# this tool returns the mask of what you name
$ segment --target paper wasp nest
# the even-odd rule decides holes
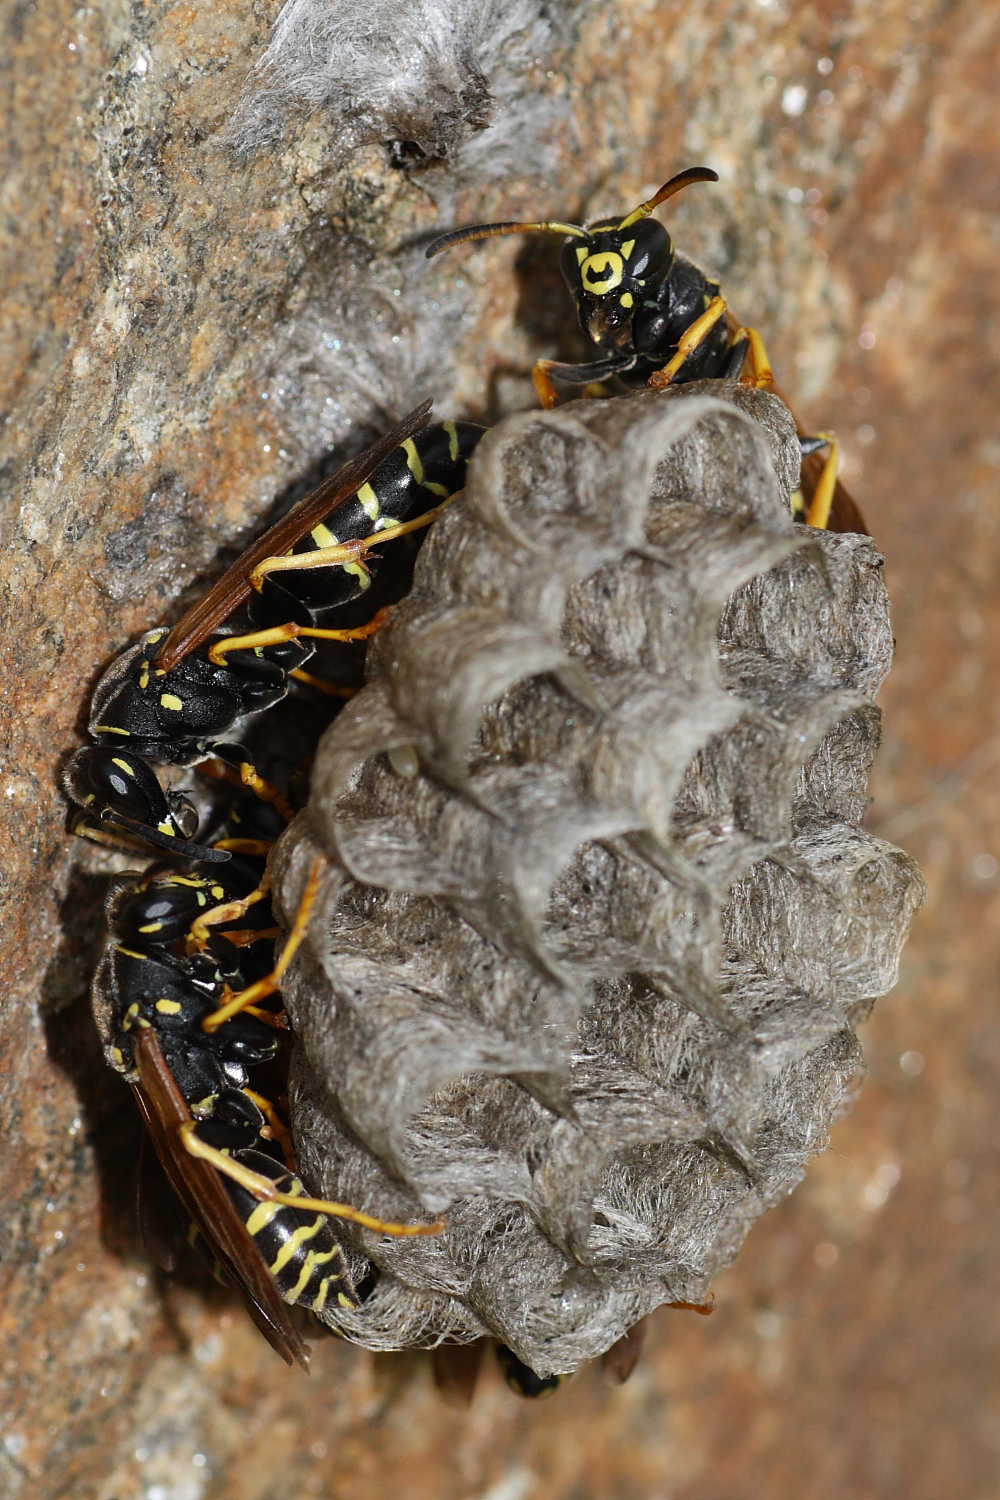
[[[350,1232],[380,1273],[360,1310],[331,1312],[331,1326],[373,1349],[497,1335],[540,1374],[573,1370],[666,1300],[703,1300],[757,1217],[795,1185],[849,1095],[862,1064],[854,1026],[890,986],[922,882],[910,858],[860,829],[880,721],[872,700],[890,665],[892,645],[880,556],[866,537],[811,532],[788,518],[799,455],[787,410],[771,396],[716,383],[514,417],[490,432],[474,458],[465,498],[434,527],[418,559],[414,589],[371,652],[371,681],[329,731],[315,760],[311,805],[286,838],[281,865],[286,909],[294,909],[307,858],[321,850],[329,861],[307,958],[286,991],[297,1043],[291,1101],[303,1172],[313,1189],[395,1218],[445,1212],[449,1229],[438,1238],[406,1241]]]

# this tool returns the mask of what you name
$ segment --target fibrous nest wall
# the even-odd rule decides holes
[[[293,1120],[304,1174],[314,1189],[395,1218],[445,1212],[449,1228],[437,1238],[407,1241],[354,1233],[355,1270],[372,1260],[379,1278],[360,1310],[333,1310],[329,1323],[351,1339],[381,1349],[497,1335],[538,1373],[565,1372],[604,1350],[660,1303],[703,1300],[759,1215],[795,1185],[849,1094],[862,1066],[854,1026],[892,982],[921,881],[910,859],[860,828],[880,720],[872,700],[891,663],[892,643],[880,557],[868,537],[817,533],[789,519],[799,453],[788,411],[772,396],[715,383],[511,418],[488,434],[474,458],[465,497],[434,526],[418,558],[414,588],[372,650],[369,682],[329,731],[316,758],[310,807],[287,834],[279,863],[284,902],[293,911],[307,862],[320,853],[326,864],[309,954],[285,992],[298,1043],[292,1078]]]

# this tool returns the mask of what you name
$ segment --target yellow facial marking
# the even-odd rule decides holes
[[[613,290],[621,283],[624,273],[624,264],[622,258],[617,252],[607,251],[588,256],[581,268],[581,278],[584,289],[596,295],[603,295]]]
[[[623,243],[621,247],[621,253],[624,259],[628,259],[630,257],[635,245],[635,240],[633,239]]]
[[[159,701],[161,706],[171,711],[181,712],[184,706],[182,699],[175,694],[165,693],[160,695]]]
[[[634,298],[630,292],[625,292],[620,299],[620,305],[629,310],[634,304]]]
[[[581,267],[588,258],[589,252],[584,248],[575,247],[575,252],[578,263]]]
[[[114,757],[112,763],[130,777],[135,777],[135,772],[134,767],[128,762],[122,759]]]

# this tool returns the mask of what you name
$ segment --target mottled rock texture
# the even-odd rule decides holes
[[[301,1049],[291,1119],[308,1181],[388,1217],[446,1211],[447,1232],[421,1241],[364,1237],[382,1275],[359,1310],[330,1309],[330,1326],[375,1349],[495,1334],[539,1374],[566,1373],[602,1353],[664,1301],[702,1302],[759,1214],[789,1191],[826,1135],[861,1061],[852,1025],[891,984],[922,881],[907,856],[859,829],[879,726],[872,702],[893,654],[881,558],[868,538],[814,534],[790,520],[799,448],[788,414],[773,397],[706,382],[674,398],[645,395],[508,419],[482,440],[461,503],[435,526],[418,558],[413,589],[370,656],[371,681],[330,728],[316,755],[309,807],[278,848],[300,878],[320,847],[329,864],[309,936],[315,964],[287,985],[286,1002]],[[418,773],[400,776],[387,756],[416,752]]]
[[[799,1495],[804,1471],[817,1493],[993,1500],[996,1484],[998,1285],[995,1134],[1000,1038],[990,1005],[1000,954],[997,595],[1000,566],[990,328],[995,326],[995,12],[971,0],[902,3],[552,6],[493,45],[470,10],[454,15],[451,75],[399,104],[388,85],[360,131],[356,70],[339,87],[336,58],[314,107],[272,61],[266,79],[254,73],[294,9],[227,4],[6,5],[0,61],[8,96],[2,234],[3,644],[3,1008],[0,1015],[3,1490],[15,1497],[271,1497],[276,1494],[570,1497]],[[864,1034],[870,1077],[857,1108],[795,1196],[759,1223],[706,1321],[666,1314],[632,1383],[613,1399],[590,1372],[542,1409],[516,1403],[493,1381],[460,1424],[433,1399],[419,1359],[370,1359],[329,1341],[316,1349],[313,1380],[284,1372],[234,1305],[190,1276],[162,1284],[136,1236],[133,1169],[140,1144],[129,1099],[104,1068],[86,1005],[107,867],[67,841],[58,766],[80,737],[87,694],[106,659],[216,571],[284,489],[314,476],[426,392],[444,413],[488,418],[533,404],[526,371],[536,354],[573,351],[550,241],[499,241],[426,266],[421,237],[467,219],[612,212],[696,160],[718,167],[725,181],[671,204],[668,221],[680,244],[721,276],[740,314],[764,328],[780,377],[811,425],[841,431],[849,473],[887,563],[900,653],[883,695],[887,723],[871,827],[917,854],[931,886],[896,1000],[878,1007]],[[373,2],[368,79],[388,78],[421,13],[408,9],[379,30]],[[227,144],[267,89],[277,132],[240,156]]]

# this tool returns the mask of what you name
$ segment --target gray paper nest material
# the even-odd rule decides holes
[[[298,1041],[291,1098],[303,1172],[313,1189],[395,1218],[447,1212],[446,1234],[403,1242],[356,1231],[352,1240],[381,1270],[373,1295],[356,1311],[331,1310],[330,1326],[373,1349],[497,1335],[538,1373],[565,1372],[604,1351],[638,1319],[667,1300],[702,1300],[759,1215],[796,1185],[862,1066],[853,1026],[890,986],[922,882],[910,858],[859,828],[880,719],[872,703],[893,651],[880,557],[867,537],[813,533],[790,522],[787,496],[797,477],[797,447],[787,411],[774,397],[717,383],[515,417],[489,433],[474,460],[464,500],[435,525],[418,559],[415,587],[371,652],[371,681],[328,732],[315,762],[311,803],[281,849],[282,900],[293,910],[307,860],[320,850],[328,861],[310,949],[285,994]]]

